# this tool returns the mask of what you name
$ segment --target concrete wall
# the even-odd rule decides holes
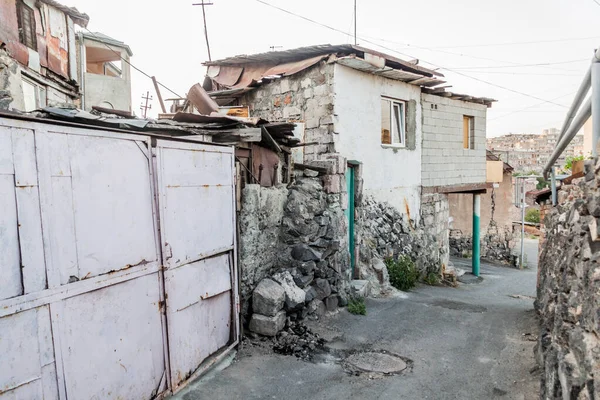
[[[486,232],[492,220],[499,226],[512,226],[512,222],[516,220],[520,220],[519,211],[513,204],[513,197],[512,174],[508,173],[503,173],[503,179],[498,188],[488,189],[487,193],[481,195],[481,209],[480,228],[481,232]],[[472,194],[449,194],[450,216],[451,220],[450,229],[460,230],[465,235],[472,236]]]
[[[364,73],[336,64],[334,84],[335,99],[334,108],[335,113],[334,136],[335,150],[348,159],[362,162],[363,195],[372,196],[376,201],[388,203],[417,222],[420,214],[421,154],[421,122],[420,87]],[[381,144],[381,107],[380,102],[382,96],[408,101],[415,100],[417,104],[416,111],[416,149],[396,148]]]
[[[85,73],[85,109],[89,110],[94,106],[101,106],[111,108],[106,104],[102,104],[105,102],[110,104],[115,109],[120,110],[131,111],[131,83],[124,79],[118,77],[114,77],[89,73]]]
[[[484,183],[486,179],[486,106],[423,93],[422,98],[423,128],[422,173],[423,186],[436,186],[457,185],[473,183]],[[475,130],[475,149],[463,149],[463,115],[474,116]]]

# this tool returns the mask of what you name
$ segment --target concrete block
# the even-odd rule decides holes
[[[250,322],[249,327],[251,331],[259,334],[265,336],[274,336],[285,327],[286,317],[286,311],[281,311],[272,317],[254,313],[251,318]]]
[[[253,308],[254,312],[270,317],[274,316],[283,308],[285,300],[285,292],[282,286],[270,279],[263,279],[255,289],[253,293]]]
[[[308,118],[306,121],[306,129],[311,129],[319,127],[320,121],[320,119],[318,118]]]
[[[336,174],[334,175],[328,175],[324,176],[324,188],[326,193],[339,193],[341,192],[340,188],[341,186],[341,175]]]
[[[285,118],[289,118],[300,117],[301,115],[301,111],[298,107],[294,106],[288,106],[283,109],[283,117]]]
[[[316,160],[309,162],[309,165],[317,167],[327,168],[327,173],[328,175],[335,174],[336,172],[335,162],[334,160],[324,159],[319,159],[321,160]],[[317,147],[315,146],[307,146],[310,147]]]

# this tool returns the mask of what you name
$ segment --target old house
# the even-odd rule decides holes
[[[369,279],[374,287],[382,278],[382,258],[408,253],[416,262],[422,274],[440,271],[448,261],[448,193],[476,193],[475,197],[486,191],[485,125],[487,108],[494,100],[449,92],[442,85],[445,81],[440,73],[377,51],[350,45],[324,45],[252,55],[243,55],[206,63],[208,70],[203,86],[220,105],[249,106],[251,117],[260,117],[274,121],[297,121],[305,128],[297,133],[304,145],[293,150],[296,162],[321,169],[323,187],[330,205],[329,214],[343,210],[345,216],[336,238],[341,247],[340,253],[349,255],[348,260],[326,261],[336,273],[336,279],[330,278],[330,287],[347,278]],[[269,265],[275,268],[286,263],[271,255],[267,244],[253,239],[248,268],[262,277]],[[272,207],[268,191],[257,193],[253,205],[255,213],[261,212],[260,207]],[[314,249],[318,247],[310,231],[301,228],[297,238],[302,244]],[[284,225],[290,221],[299,221],[298,215],[285,215],[293,210],[286,206],[282,215]],[[244,235],[242,231],[242,279],[244,279]],[[304,221],[308,217],[322,218],[309,214],[303,214]],[[276,233],[277,217],[271,224]],[[289,234],[296,234],[300,230],[293,228]],[[255,284],[261,279],[249,278]]]
[[[47,105],[77,103],[80,99],[75,31],[75,24],[85,27],[90,18],[74,8],[67,7],[53,0],[7,0],[0,4],[0,63],[3,67],[0,71],[0,100],[2,107],[28,111]]]
[[[481,199],[480,229],[482,233],[481,238],[481,255],[484,259],[500,261],[511,263],[515,261],[511,254],[511,248],[510,243],[513,237],[513,223],[521,218],[519,209],[514,206],[515,199],[514,195],[513,172],[513,167],[502,161],[491,152],[487,150],[487,181],[493,185]],[[472,200],[469,194],[449,194],[450,234],[450,254],[456,256],[468,256],[472,250],[473,227],[470,219],[472,212]]]

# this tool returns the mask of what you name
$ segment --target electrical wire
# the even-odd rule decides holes
[[[134,69],[152,80],[152,76],[148,74],[139,68],[134,65],[129,61],[122,57],[120,53],[116,51],[105,43],[103,38],[99,37],[92,32],[88,28],[84,28],[91,36],[95,38],[101,43],[108,49],[117,55],[121,60],[129,65]],[[174,91],[157,80],[157,84],[170,92],[179,98],[183,97]]]
[[[600,6],[600,2],[597,0],[593,0],[596,4]]]
[[[586,61],[590,60],[588,57],[583,59],[573,60],[569,61],[553,62],[544,63],[526,64],[511,65],[489,66],[483,66],[461,67],[450,67],[454,70],[462,70],[483,69],[506,68],[534,67],[543,66],[557,65],[574,63]]]
[[[493,118],[489,118],[488,121],[492,121],[503,118],[510,115],[521,112],[525,112],[525,111],[543,104],[546,102],[543,102],[532,105],[519,109],[513,111]],[[575,91],[576,92],[571,92],[567,94],[552,99],[552,101],[557,100],[564,97],[575,94],[577,92]],[[565,107],[564,104],[563,107]]]
[[[544,99],[494,83],[478,78],[469,75],[453,69],[440,66],[430,62],[426,63],[438,69],[444,69],[448,71],[453,72],[458,75],[495,87],[541,101],[545,103],[555,104],[561,107],[568,108],[562,104],[554,103],[553,101]],[[296,17],[345,35],[346,32],[303,16],[261,0],[255,0],[255,1],[283,12]],[[362,41],[375,45],[392,52],[414,59],[418,59],[419,58],[382,45],[358,36],[356,37]]]

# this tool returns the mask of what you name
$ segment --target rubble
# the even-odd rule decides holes
[[[274,336],[280,331],[284,328],[286,320],[286,311],[279,311],[275,316],[271,317],[255,313],[252,316],[250,322],[249,327],[251,331],[259,334],[265,336]]]

